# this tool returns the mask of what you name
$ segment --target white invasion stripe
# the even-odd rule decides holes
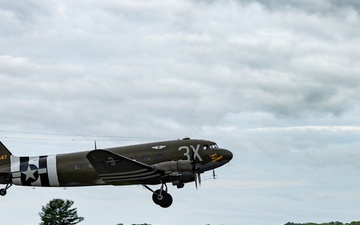
[[[154,172],[152,171],[144,173],[139,174],[131,175],[129,175],[124,176],[118,175],[109,176],[107,173],[106,176],[103,176],[103,174],[100,174],[100,178],[101,177],[105,179],[123,179],[130,178],[143,177],[154,174]]]
[[[155,174],[153,175],[152,175],[144,177],[133,178],[127,179],[112,179],[104,178],[103,180],[107,183],[112,182],[131,181],[135,181],[148,179],[157,177],[161,177],[160,176],[159,174]]]
[[[52,155],[47,157],[47,165],[48,171],[49,183],[51,187],[59,187],[59,183],[57,171],[56,155]]]
[[[19,169],[20,158],[12,155],[10,157],[11,167],[11,171],[12,173],[17,172],[19,172],[20,168]]]
[[[134,175],[139,174],[150,171],[147,169],[142,169],[140,170],[133,171],[127,172],[115,173],[111,173],[101,174],[101,176],[119,176]]]
[[[33,157],[29,157],[29,164],[32,164],[36,166],[37,167],[39,167],[39,157],[35,157],[31,156]]]
[[[20,158],[12,155],[10,156],[11,168],[11,173],[15,173],[16,175],[17,176],[13,176],[12,183],[16,185],[22,185],[21,178],[20,167]]]

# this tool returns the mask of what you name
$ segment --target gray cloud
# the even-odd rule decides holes
[[[327,217],[333,209],[327,205],[337,205],[338,201],[330,200],[327,196],[343,196],[341,183],[351,183],[349,193],[355,193],[359,185],[354,181],[358,171],[357,136],[359,100],[359,12],[357,3],[349,1],[173,1],[126,1],[114,2],[109,0],[90,2],[81,1],[8,3],[0,5],[0,72],[1,132],[2,136],[33,139],[5,139],[20,154],[42,154],[92,146],[93,142],[66,142],[46,140],[56,137],[62,139],[107,139],[99,145],[132,143],[156,139],[188,136],[216,140],[218,144],[234,151],[235,157],[233,163],[219,171],[226,184],[233,185],[232,189],[253,184],[261,186],[262,191],[243,188],[228,199],[222,197],[224,202],[242,209],[245,222],[239,221],[238,211],[230,208],[233,224],[252,224],[272,221],[278,225],[284,218],[280,211],[306,221]],[[197,197],[206,199],[210,196],[225,196],[216,185],[223,185],[218,179],[209,189],[197,193]],[[294,215],[301,207],[293,202],[313,206],[308,211],[319,212],[319,216],[302,210],[302,216]],[[339,209],[335,215],[347,221],[354,207],[346,215]],[[167,224],[145,213],[150,223]],[[341,201],[351,205],[358,204],[358,197]],[[186,199],[194,194],[187,189],[180,197]],[[321,211],[315,206],[321,199],[323,207]],[[292,205],[292,211],[285,209],[282,204]],[[115,136],[135,138],[126,141]],[[79,199],[84,207],[89,200]],[[212,210],[207,201],[204,210]],[[218,218],[212,217],[216,223],[223,224]],[[274,212],[273,201],[279,208]],[[108,135],[115,138],[100,138]],[[346,131],[339,128],[350,127]]]
[[[320,14],[325,15],[338,12],[340,10],[354,10],[359,12],[360,5],[357,1],[353,0],[339,1],[334,0],[316,1],[317,2],[311,1],[299,1],[293,0],[289,1],[283,0],[279,1],[273,0],[267,1],[261,0],[247,1],[239,0],[238,2],[245,5],[258,3],[267,8],[273,11],[286,10],[295,10],[300,11],[298,10],[304,11],[310,13],[316,13]]]

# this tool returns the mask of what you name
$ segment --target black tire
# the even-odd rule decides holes
[[[154,202],[154,203],[164,208],[168,208],[172,204],[173,200],[172,196],[165,191],[162,191],[160,196],[160,191],[162,190],[157,190],[153,193],[152,198]]]
[[[159,205],[164,201],[164,197],[165,199],[167,195],[165,193],[167,192],[163,191],[161,192],[161,191],[159,188],[158,190],[157,190],[153,193],[152,198],[155,204]],[[161,194],[160,196],[160,192],[162,193]]]
[[[160,204],[161,207],[166,208],[170,207],[172,205],[173,201],[173,199],[171,195],[165,192],[167,196],[166,197],[164,202],[161,203],[163,204]]]
[[[7,192],[5,189],[0,189],[0,194],[1,196],[5,196]]]

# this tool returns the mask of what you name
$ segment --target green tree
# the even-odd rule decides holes
[[[41,216],[41,221],[40,225],[74,225],[79,223],[84,220],[84,218],[77,215],[77,209],[75,208],[71,208],[74,202],[70,200],[54,199],[47,204],[47,205],[42,207],[42,212],[39,213],[40,218]]]
[[[316,223],[297,223],[289,222],[284,225],[360,225],[360,221],[354,221],[349,224],[350,223],[345,223],[345,224],[341,222],[337,221],[333,222],[323,223],[320,224]]]

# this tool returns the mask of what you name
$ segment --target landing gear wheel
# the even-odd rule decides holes
[[[173,201],[173,200],[172,196],[165,191],[163,190],[162,192],[160,189],[153,192],[152,198],[155,204],[159,205],[164,208],[166,208],[170,207]]]
[[[8,183],[7,185],[6,183],[6,187],[1,189],[0,190],[0,196],[5,196],[7,193],[7,189],[9,189],[12,185],[12,183]]]
[[[167,198],[167,200],[165,204],[160,205],[161,207],[166,208],[170,207],[172,205],[173,201],[173,199],[171,195],[167,193],[166,192]]]
[[[0,189],[0,194],[1,196],[5,196],[7,192],[6,189]]]

